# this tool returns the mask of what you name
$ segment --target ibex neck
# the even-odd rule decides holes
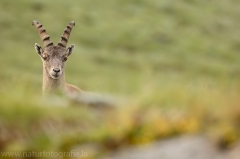
[[[57,79],[53,79],[50,77],[49,76],[44,68],[43,69],[43,82],[42,89],[44,94],[47,93],[52,93],[65,91],[65,86],[66,88],[65,81],[65,74],[63,73],[61,77],[62,78]]]

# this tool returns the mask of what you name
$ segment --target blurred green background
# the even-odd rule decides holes
[[[96,143],[101,145],[96,154],[100,154],[126,146],[146,143],[170,136],[189,133],[203,133],[212,137],[222,145],[227,147],[239,139],[240,113],[239,105],[240,101],[240,20],[240,2],[236,0],[215,0],[209,1],[187,0],[116,0],[112,1],[104,0],[73,0],[69,1],[25,0],[12,1],[6,0],[0,0],[0,83],[0,147],[0,151],[24,151],[45,149],[59,151],[69,151],[73,146],[85,143]],[[31,26],[32,20],[38,20],[45,27],[53,42],[57,44],[67,24],[73,20],[76,24],[72,31],[68,45],[75,44],[75,50],[67,62],[66,71],[66,82],[79,86],[83,90],[104,93],[124,97],[131,101],[120,108],[110,112],[95,111],[84,107],[70,107],[74,104],[61,104],[65,101],[55,98],[43,103],[41,99],[42,63],[34,49],[34,43],[42,44],[35,27]],[[55,107],[59,105],[64,105],[69,107]]]

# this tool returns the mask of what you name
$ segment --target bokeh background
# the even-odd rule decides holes
[[[92,157],[99,157],[126,147],[147,144],[175,136],[201,134],[207,136],[218,146],[225,149],[231,148],[238,142],[240,121],[240,24],[240,2],[236,0],[214,0],[210,1],[186,0],[100,0],[74,0],[68,1],[60,0],[56,1],[40,0],[19,0],[15,1],[1,0],[0,5],[0,145],[0,151],[39,151],[43,150],[70,151],[74,147],[84,144],[90,144]],[[53,42],[57,44],[67,24],[73,20],[76,24],[72,31],[68,45],[75,44],[75,50],[67,62],[66,71],[66,78],[67,82],[78,86],[83,90],[117,96],[128,100],[115,110],[107,111],[90,109],[85,106],[78,106],[66,100],[53,97],[43,103],[41,96],[42,68],[41,60],[34,49],[34,43],[42,44],[35,27],[31,26],[32,20],[38,20],[45,27]]]

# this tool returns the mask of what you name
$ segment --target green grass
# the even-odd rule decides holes
[[[186,0],[172,1],[144,0],[88,1],[84,0],[60,1],[34,0],[35,1],[20,0],[16,1],[0,0],[0,46],[1,50],[0,57],[0,127],[6,134],[0,135],[0,151],[6,151],[17,150],[22,151],[39,150],[43,149],[61,151],[67,151],[76,145],[83,143],[97,143],[101,145],[98,155],[123,146],[145,143],[170,136],[188,133],[204,133],[215,138],[223,145],[231,146],[239,137],[239,122],[240,112],[239,108],[240,82],[240,37],[239,22],[240,12],[239,8],[240,2],[233,0],[220,0],[206,1]],[[36,30],[31,24],[34,19],[41,22],[55,44],[59,41],[64,29],[69,21],[75,20],[76,25],[73,29],[68,45],[74,43],[76,47],[73,53],[67,62],[66,75],[67,82],[78,86],[85,91],[105,93],[127,98],[130,102],[118,109],[110,112],[92,110],[85,107],[77,107],[66,99],[59,99],[54,96],[43,102],[41,97],[42,63],[34,49],[34,42],[42,44]]]

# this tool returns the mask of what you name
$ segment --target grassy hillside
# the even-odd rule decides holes
[[[98,153],[104,153],[122,146],[145,143],[169,136],[188,133],[204,133],[217,139],[221,145],[229,146],[239,138],[240,102],[240,28],[240,2],[233,0],[217,0],[207,1],[185,0],[174,1],[144,0],[121,0],[111,1],[103,0],[99,1],[75,0],[70,1],[24,0],[13,1],[1,0],[0,5],[0,69],[0,151],[17,151],[43,150],[68,151],[75,146],[84,143],[96,143],[100,145]],[[34,19],[41,22],[55,44],[59,41],[64,29],[69,22],[74,20],[76,25],[73,29],[68,45],[74,43],[76,47],[67,63],[66,74],[67,81],[87,91],[111,94],[126,98],[131,101],[118,109],[110,112],[92,110],[85,107],[76,107],[65,99],[50,97],[46,102],[41,99],[42,63],[34,49],[34,43],[42,44],[35,27],[30,24]]]

